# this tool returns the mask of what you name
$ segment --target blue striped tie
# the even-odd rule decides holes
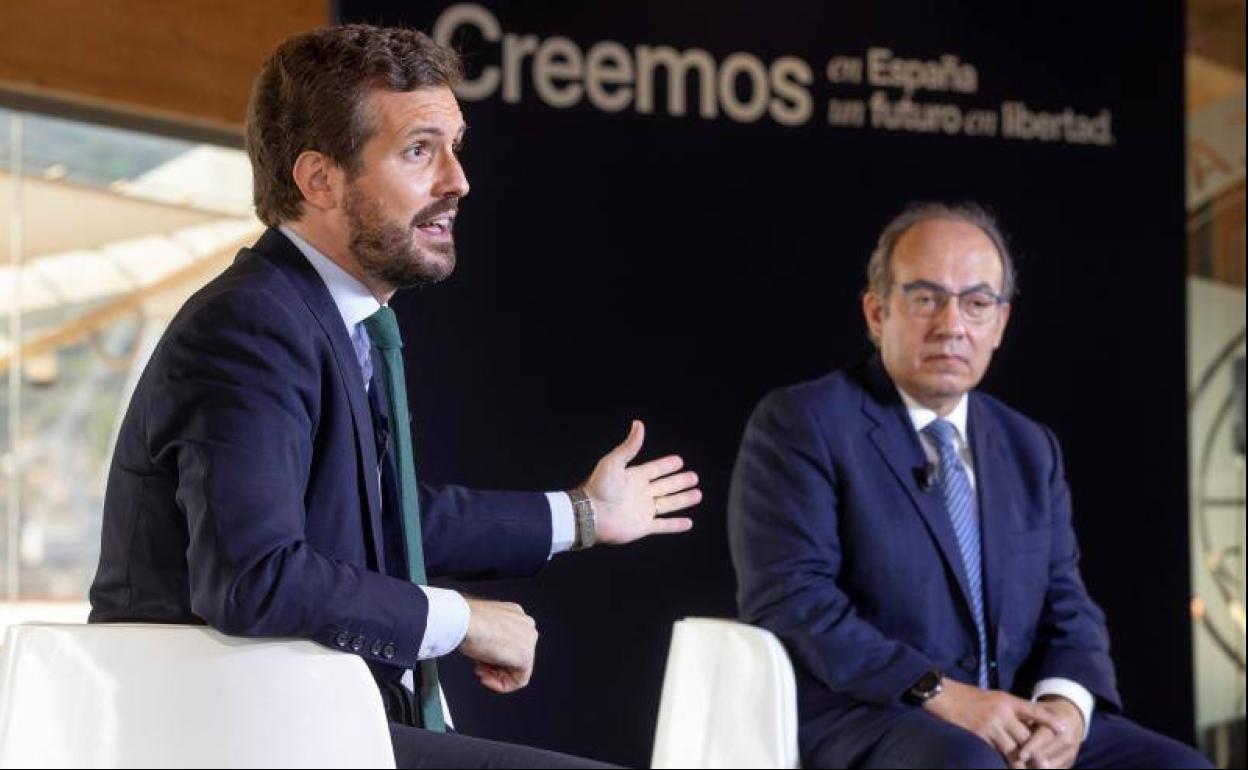
[[[957,448],[957,430],[953,424],[943,419],[937,419],[924,428],[923,432],[934,441],[938,449],[940,481],[946,505],[955,533],[967,577],[978,640],[978,685],[985,689],[989,686],[987,659],[987,638],[984,615],[981,551],[981,544],[976,497]]]

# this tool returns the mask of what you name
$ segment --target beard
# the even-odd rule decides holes
[[[457,210],[457,199],[440,200],[420,210],[406,226],[386,218],[377,200],[366,198],[353,183],[348,187],[344,200],[344,211],[347,218],[350,250],[365,273],[373,280],[396,289],[416,287],[436,283],[448,277],[454,270],[456,259],[454,243],[418,244],[412,235],[417,224],[428,221],[441,214]]]

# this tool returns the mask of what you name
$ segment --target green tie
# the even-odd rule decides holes
[[[427,581],[423,556],[420,512],[401,350],[402,343],[396,316],[388,306],[384,306],[364,321],[372,345],[378,349],[384,362],[384,379],[389,405],[389,417],[396,450],[400,507],[407,548],[410,579],[418,585],[425,585]],[[445,728],[435,659],[420,660],[420,707],[423,726],[430,731],[445,732]]]

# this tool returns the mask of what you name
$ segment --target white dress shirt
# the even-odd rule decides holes
[[[1032,701],[1048,695],[1061,696],[1072,702],[1082,714],[1084,721],[1084,739],[1087,735],[1096,699],[1086,688],[1070,679],[1053,677],[1040,680],[1033,689]],[[934,441],[922,430],[940,416],[933,410],[926,408],[898,387],[899,393],[907,409],[908,415],[916,430],[930,466],[939,470],[939,453]],[[969,396],[965,394],[945,419],[953,425],[956,430],[957,449],[973,491],[976,491],[976,479],[972,454],[967,429]]]
[[[363,322],[383,306],[365,285],[306,241],[289,225],[281,225],[278,229],[298,248],[322,279],[341,315],[354,349],[366,391],[372,378],[371,345]],[[464,640],[471,612],[464,598],[457,592],[430,586],[419,586],[427,597],[429,607],[426,626],[418,654],[419,659],[439,657],[453,651]],[[546,496],[550,507],[552,523],[552,542],[550,556],[568,550],[575,540],[575,518],[570,498],[564,492],[547,492]]]

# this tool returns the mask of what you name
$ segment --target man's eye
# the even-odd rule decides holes
[[[418,145],[413,145],[406,148],[405,152],[409,157],[418,158],[422,157],[427,154],[427,150],[423,144],[416,144]]]

